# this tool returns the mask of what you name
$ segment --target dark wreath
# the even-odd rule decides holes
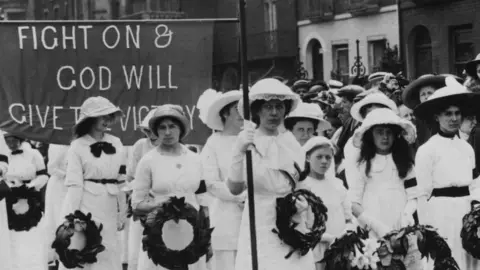
[[[284,257],[287,259],[295,252],[299,252],[303,256],[305,255],[318,244],[322,236],[326,229],[327,213],[327,209],[320,198],[308,190],[301,189],[294,191],[283,198],[277,198],[276,205],[276,229],[271,230],[277,234],[282,241],[291,247],[291,251]],[[301,233],[295,229],[298,224],[292,221],[292,217],[297,213],[295,202],[300,196],[304,197],[308,203],[315,217],[313,225],[310,232],[306,234]]]
[[[480,259],[480,208],[474,208],[474,205],[472,203],[472,208],[470,212],[466,214],[463,218],[463,226],[461,231],[462,245],[465,250],[472,256],[477,259]]]
[[[143,241],[143,250],[146,251],[149,257],[155,265],[159,265],[168,269],[183,270],[188,270],[188,265],[196,263],[202,256],[206,255],[209,250],[213,228],[209,228],[207,215],[206,217],[203,211],[198,211],[191,205],[185,202],[185,198],[172,197],[157,209],[148,214],[144,224]],[[173,220],[178,223],[180,219],[187,221],[193,228],[194,237],[191,243],[183,250],[172,250],[167,247],[163,239],[162,230],[166,221]]]
[[[101,232],[103,228],[102,224],[98,225],[93,221],[91,213],[85,214],[78,210],[66,216],[66,220],[63,224],[59,226],[56,232],[56,237],[51,247],[54,249],[59,256],[59,259],[67,269],[82,268],[86,264],[92,264],[97,262],[97,255],[105,250],[105,246],[102,245],[102,239]],[[72,249],[68,249],[71,242],[71,238],[74,234],[76,226],[82,226],[86,239],[86,245],[82,250]]]
[[[23,186],[11,188],[11,192],[7,195],[6,199],[6,203],[9,229],[16,231],[28,231],[32,228],[38,225],[43,215],[43,211],[41,193],[32,188],[22,185]],[[12,207],[21,199],[27,200],[28,210],[23,214],[16,214]]]

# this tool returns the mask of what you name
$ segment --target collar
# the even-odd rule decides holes
[[[458,131],[454,133],[446,133],[440,130],[439,129],[438,133],[440,136],[445,138],[452,139],[456,136],[460,137],[459,132],[460,131]]]

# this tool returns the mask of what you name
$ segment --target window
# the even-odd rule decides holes
[[[370,73],[381,71],[381,64],[382,60],[386,47],[386,41],[387,40],[384,39],[380,40],[369,41],[368,46],[369,65],[369,69]]]
[[[454,72],[458,75],[462,74],[466,63],[475,57],[474,52],[473,34],[472,29],[472,25],[467,25],[463,26],[452,28],[451,34],[452,38],[452,52],[454,68]]]
[[[430,74],[433,72],[432,51],[431,36],[430,38],[429,30],[423,26],[416,26],[412,31],[411,37],[413,40],[413,47],[410,47],[412,51],[413,60],[414,66],[414,77],[417,78],[421,76],[421,75]]]
[[[333,64],[333,68],[335,69],[332,71],[343,78],[341,79],[344,83],[348,81],[349,75],[349,59],[348,44],[343,44],[341,45],[336,45],[332,46]]]
[[[276,31],[277,29],[277,17],[276,0],[265,0],[264,5],[264,13],[265,25],[266,31]]]

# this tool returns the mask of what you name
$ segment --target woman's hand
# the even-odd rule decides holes
[[[295,202],[296,210],[297,208],[297,213],[299,213],[303,212],[307,209],[309,205],[305,198],[302,196],[298,196]]]
[[[255,134],[256,124],[248,120],[244,120],[244,125],[243,129],[238,135],[236,142],[236,147],[239,151],[243,152],[247,151],[249,146],[254,144],[254,138]]]

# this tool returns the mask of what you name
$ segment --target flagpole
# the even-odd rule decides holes
[[[250,119],[250,113],[249,98],[248,94],[249,90],[249,83],[247,47],[246,24],[246,13],[245,8],[246,4],[246,0],[239,0],[238,3],[239,3],[240,37],[241,65],[241,72],[243,93],[244,119]],[[248,200],[249,218],[250,230],[251,252],[252,270],[258,270],[258,263],[256,230],[255,213],[254,190],[252,163],[252,154],[249,149],[246,153],[246,162],[247,182]]]

